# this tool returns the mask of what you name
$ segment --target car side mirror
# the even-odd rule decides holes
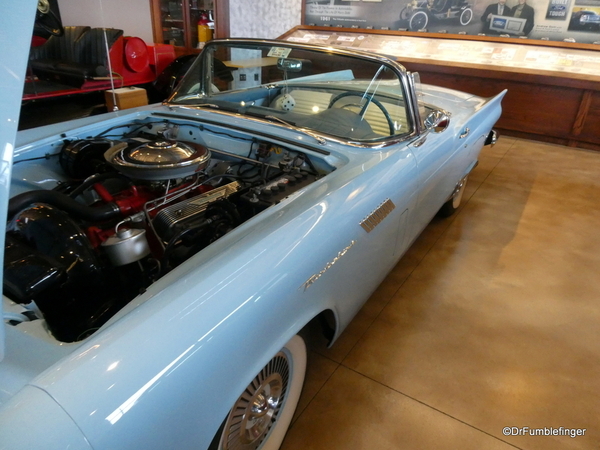
[[[425,128],[428,130],[432,130],[437,133],[441,132],[448,128],[450,121],[449,114],[440,110],[436,110],[429,113],[424,122]]]

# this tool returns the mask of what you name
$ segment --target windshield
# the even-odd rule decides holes
[[[214,42],[209,44],[184,78],[176,93],[169,99],[169,104],[210,108],[259,118],[352,141],[378,141],[411,133],[413,126],[407,113],[404,90],[400,78],[402,74],[379,59],[337,53],[330,49],[298,47],[285,43],[251,43]]]

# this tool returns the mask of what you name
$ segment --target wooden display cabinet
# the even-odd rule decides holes
[[[301,42],[351,47],[396,56],[399,62],[409,70],[419,72],[422,82],[463,91],[486,97],[492,96],[505,89],[509,90],[502,103],[503,113],[495,128],[508,135],[600,151],[600,45],[496,37],[449,35],[429,33],[354,29],[334,27],[298,26],[286,33],[280,38]]]
[[[214,21],[214,31],[213,38],[223,38],[229,36],[229,0],[151,0],[151,8],[153,27],[153,35],[155,43],[169,44],[174,45],[177,56],[199,52],[198,43],[198,30],[197,25],[202,13],[210,13]]]

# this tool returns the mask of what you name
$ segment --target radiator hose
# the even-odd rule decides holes
[[[91,207],[80,203],[63,193],[49,190],[34,190],[19,194],[9,200],[8,211],[8,217],[9,221],[15,214],[35,203],[44,203],[58,208],[80,219],[93,222],[98,221],[105,221],[117,217],[121,215],[119,208],[115,203],[109,203],[99,206]]]

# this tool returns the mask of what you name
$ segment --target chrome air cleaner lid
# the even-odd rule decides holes
[[[133,178],[145,180],[162,180],[187,177],[205,168],[211,157],[210,151],[205,147],[199,145],[167,140],[150,141],[140,144],[136,142],[121,142],[110,148],[104,155],[107,162],[124,174]]]

